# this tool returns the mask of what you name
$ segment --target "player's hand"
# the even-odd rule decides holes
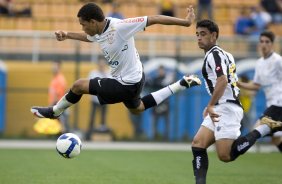
[[[67,39],[67,32],[65,31],[56,31],[55,34],[56,38],[58,41],[62,41],[66,39]]]
[[[206,109],[205,108],[207,115],[208,113],[213,122],[219,122],[219,117],[221,116],[214,111],[214,106],[207,106]]]
[[[207,108],[206,106],[203,112],[203,117],[204,119],[207,115],[208,116]]]
[[[195,19],[195,15],[194,10],[192,5],[190,5],[187,9],[187,15],[185,19],[189,22],[189,26],[193,23]]]

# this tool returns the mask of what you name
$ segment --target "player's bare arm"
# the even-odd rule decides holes
[[[239,88],[241,88],[254,91],[258,91],[259,90],[261,86],[260,85],[253,82],[247,82],[249,83],[238,81],[237,84]]]
[[[184,19],[173,17],[161,15],[158,15],[148,16],[148,21],[147,26],[154,25],[154,24],[171,25],[176,25],[188,27],[192,24],[195,19],[195,15],[194,10],[192,6],[189,6],[187,9],[187,15]]]
[[[213,121],[214,122],[218,122],[219,114],[217,114],[214,110],[214,106],[219,100],[222,96],[223,95],[228,83],[228,81],[226,75],[221,75],[223,76],[218,77],[216,83],[211,99],[208,104],[206,109],[206,113],[208,113]]]
[[[55,34],[57,40],[59,41],[63,41],[67,39],[80,40],[78,41],[91,42],[87,39],[87,35],[84,33],[76,33],[72,32],[60,31],[56,31]]]

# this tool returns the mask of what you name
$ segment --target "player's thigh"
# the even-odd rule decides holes
[[[109,78],[100,78],[98,77],[90,80],[89,89],[89,93],[97,96],[101,105],[106,104],[113,104],[123,102],[126,106],[128,108],[135,108],[139,106],[140,100],[140,96],[138,83],[131,85],[124,85],[119,82],[115,79]]]
[[[193,139],[192,143],[192,147],[207,148],[214,143],[215,139],[214,134],[214,132],[208,128],[204,126],[201,126],[196,134]]]
[[[217,154],[220,160],[225,161],[230,161],[230,157],[231,147],[234,141],[233,139],[219,139],[221,140],[216,140],[215,144],[216,148]]]
[[[77,94],[89,94],[89,79],[85,78],[80,78],[82,79],[79,79],[76,81],[74,83],[71,89],[72,89],[73,92]]]
[[[282,141],[282,131],[279,131],[280,135],[280,136],[275,135],[277,136],[273,135],[271,139],[271,140],[273,144],[278,146]]]

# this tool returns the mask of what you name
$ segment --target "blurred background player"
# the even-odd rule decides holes
[[[196,20],[198,21],[204,19],[202,18],[207,19],[205,18],[212,20],[213,20],[213,3],[212,1],[214,0],[198,0],[197,9],[197,16]]]
[[[264,10],[270,14],[272,18],[272,23],[277,24],[281,24],[282,22],[282,0],[261,0],[260,3],[260,4]]]
[[[64,75],[61,70],[62,62],[59,60],[57,60],[52,63],[52,72],[53,76],[51,81],[50,81],[48,93],[48,104],[51,106],[56,104],[64,95],[67,89],[67,82]],[[59,120],[62,124],[63,130],[63,132],[68,132],[70,131],[69,120],[69,111],[64,111],[60,117],[59,116]]]
[[[252,18],[251,17],[251,13],[249,8],[243,8],[240,10],[240,14],[236,19],[234,27],[234,30],[237,35],[249,36],[252,35],[255,30],[256,29],[255,24]]]
[[[91,95],[91,106],[90,111],[89,124],[88,131],[86,135],[86,139],[89,140],[90,140],[92,132],[94,131],[95,121],[96,116],[97,112],[100,112],[100,126],[96,130],[100,132],[104,132],[109,131],[109,127],[108,129],[106,121],[107,113],[107,105],[102,105],[100,104],[98,99],[97,96],[93,95],[92,97]],[[99,57],[98,60],[97,65],[97,69],[92,70],[89,74],[89,79],[93,79],[97,77],[103,78],[107,78],[110,77],[110,73],[106,64],[104,57]]]
[[[159,11],[161,15],[171,16],[174,17],[175,15],[175,5],[174,0],[160,0],[158,5]]]
[[[252,111],[253,98],[255,94],[255,92],[248,90],[240,88],[240,90],[239,99],[241,103],[243,108],[244,114],[243,118],[241,122],[241,132],[245,131],[248,132],[252,130],[253,129],[253,125],[252,124],[254,119]],[[248,82],[250,81],[248,76],[246,75],[241,75],[238,81],[241,82]]]
[[[119,4],[117,2],[113,2],[112,4],[111,2],[111,10],[108,14],[108,15],[106,16],[120,19],[124,19],[125,18],[123,14],[119,11]]]
[[[0,0],[0,16],[2,15],[10,17],[30,17],[32,16],[32,12],[30,7],[22,8],[24,9],[19,9],[15,8],[15,4],[14,1],[10,0]]]
[[[160,104],[159,105],[152,108],[152,114],[153,132],[154,138],[155,140],[160,139],[167,140],[169,139],[170,125],[170,104],[168,99],[166,99]],[[173,75],[168,72],[166,72],[165,67],[161,64],[157,70],[156,75],[146,80],[146,84],[145,87],[150,89],[150,91],[155,91],[164,87],[171,83],[173,80]],[[162,136],[161,135],[158,130],[159,124],[162,119],[164,120],[164,132]]]
[[[257,124],[259,124],[261,118],[265,117],[269,117],[274,120],[278,121],[282,121],[282,87],[281,89],[282,83],[282,57],[278,53],[274,52],[274,47],[275,35],[270,31],[265,31],[260,34],[259,43],[259,47],[262,57],[258,59],[256,64],[255,73],[253,81],[247,82],[239,81],[237,85],[241,88],[254,91],[257,91],[262,88],[265,94],[266,98],[266,104],[267,108],[260,119]],[[282,133],[281,131],[272,135],[272,141],[278,148],[282,153]]]

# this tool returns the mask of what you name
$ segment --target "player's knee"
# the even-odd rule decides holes
[[[136,109],[131,109],[130,112],[135,115],[138,115],[142,113],[138,110]]]
[[[203,148],[204,146],[203,141],[202,141],[199,139],[198,138],[194,138],[192,141],[192,147],[196,147]]]
[[[228,162],[232,161],[230,155],[231,154],[222,153],[218,153],[218,157],[220,161],[227,162]]]
[[[72,91],[77,94],[82,94],[83,90],[84,81],[82,79],[78,79],[78,80],[74,82],[71,88]]]
[[[142,108],[138,107],[137,108],[131,109],[129,109],[132,114],[137,115],[141,114],[144,110]]]
[[[135,108],[129,109],[132,114],[137,115],[141,114],[145,109],[143,103],[141,102],[139,106]]]

